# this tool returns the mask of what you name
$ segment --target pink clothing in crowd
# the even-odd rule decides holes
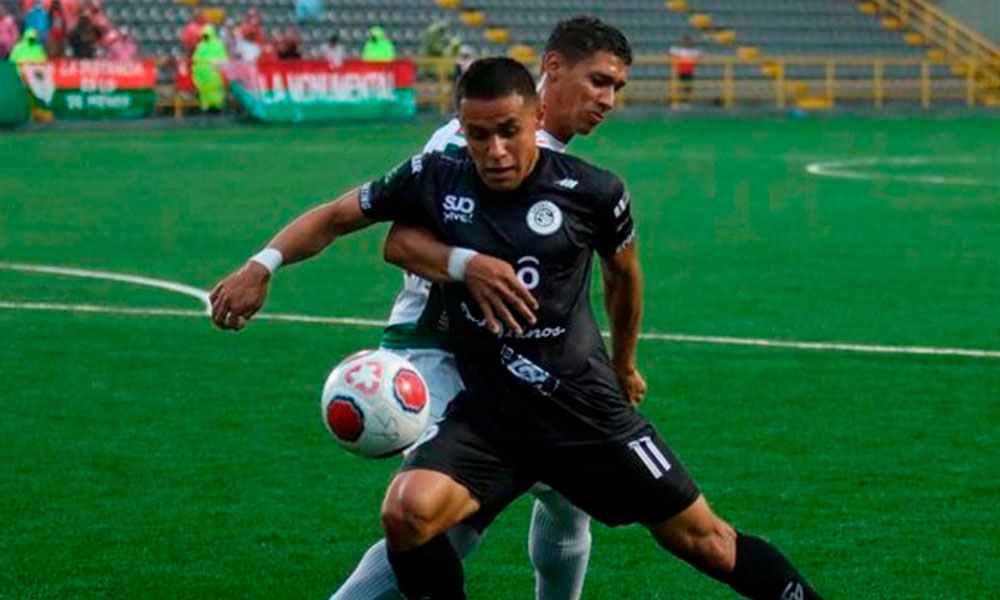
[[[16,21],[12,15],[5,15],[0,18],[0,57],[7,56],[12,48],[18,41],[20,37],[20,33]]]

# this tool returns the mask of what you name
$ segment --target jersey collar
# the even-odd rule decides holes
[[[540,128],[536,133],[536,142],[540,147],[547,148],[560,153],[564,153],[566,149],[567,145],[559,140],[548,131]]]

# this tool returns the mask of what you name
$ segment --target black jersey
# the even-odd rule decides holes
[[[441,285],[449,327],[456,341],[455,356],[468,393],[456,401],[454,409],[473,413],[488,428],[504,436],[546,443],[569,444],[620,438],[636,433],[644,425],[624,399],[589,302],[593,251],[609,257],[629,245],[635,236],[628,194],[619,178],[573,157],[542,149],[535,169],[516,191],[501,194],[484,186],[466,153],[454,156],[434,152],[413,157],[382,178],[363,185],[360,195],[361,208],[368,219],[404,222],[428,227],[446,244],[469,248],[508,261],[538,300],[537,323],[518,335],[507,329],[498,336],[489,332],[477,304],[462,283]]]

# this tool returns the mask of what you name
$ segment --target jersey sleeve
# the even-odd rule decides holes
[[[414,156],[379,178],[363,184],[360,189],[360,206],[365,217],[374,221],[412,221],[415,217],[426,176],[425,164],[433,157],[429,153]]]
[[[606,257],[614,255],[628,247],[635,240],[635,228],[631,213],[631,201],[630,196],[623,182],[616,177],[608,188],[607,196],[602,203],[597,220],[599,224],[595,242],[595,248],[599,254]]]

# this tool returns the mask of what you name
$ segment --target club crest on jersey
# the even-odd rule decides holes
[[[444,211],[443,216],[445,222],[459,222],[467,224],[472,223],[473,215],[476,206],[474,199],[467,197],[453,195],[449,194],[444,197],[443,206]]]
[[[561,209],[554,202],[547,200],[542,200],[532,205],[527,214],[527,225],[534,232],[540,235],[549,235],[555,232],[562,226],[563,216]]]

